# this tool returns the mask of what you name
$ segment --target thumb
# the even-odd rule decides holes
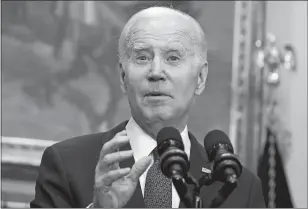
[[[136,182],[138,181],[140,176],[144,173],[151,163],[152,159],[150,156],[145,156],[137,161],[133,166],[130,173],[127,177],[128,179],[129,177],[132,181]]]

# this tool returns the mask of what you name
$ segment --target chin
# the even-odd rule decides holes
[[[174,108],[166,107],[154,107],[156,108],[150,107],[152,108],[147,108],[143,111],[145,118],[149,121],[153,122],[157,122],[161,121],[161,122],[165,121],[169,121],[175,118],[176,114],[176,113],[174,110]]]

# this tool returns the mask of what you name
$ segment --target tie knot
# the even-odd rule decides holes
[[[154,150],[153,148],[152,155],[153,153],[154,162],[158,160],[159,160],[158,152],[157,151],[157,146]]]

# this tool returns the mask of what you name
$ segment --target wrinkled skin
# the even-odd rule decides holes
[[[190,19],[173,13],[158,16],[158,17],[149,16],[138,19],[132,26],[131,32],[126,44],[125,57],[124,61],[120,64],[122,89],[127,96],[130,106],[132,116],[143,129],[154,138],[159,130],[166,126],[172,126],[182,131],[187,123],[188,112],[194,101],[195,95],[199,95],[203,92],[207,75],[207,63],[201,61],[197,57],[196,43],[194,43],[196,38],[194,34],[196,30]],[[156,91],[165,94],[164,96],[149,96],[147,93]]]

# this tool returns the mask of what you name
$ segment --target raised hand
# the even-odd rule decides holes
[[[120,208],[126,205],[129,200],[134,192],[136,188],[139,178],[145,171],[151,163],[151,158],[147,156],[142,158],[134,164],[132,168],[119,168],[119,162],[134,156],[132,150],[124,151],[118,151],[120,147],[130,142],[125,130],[116,134],[113,139],[105,143],[101,151],[99,160],[96,167],[95,174],[94,197],[93,203],[93,207],[112,208]]]

